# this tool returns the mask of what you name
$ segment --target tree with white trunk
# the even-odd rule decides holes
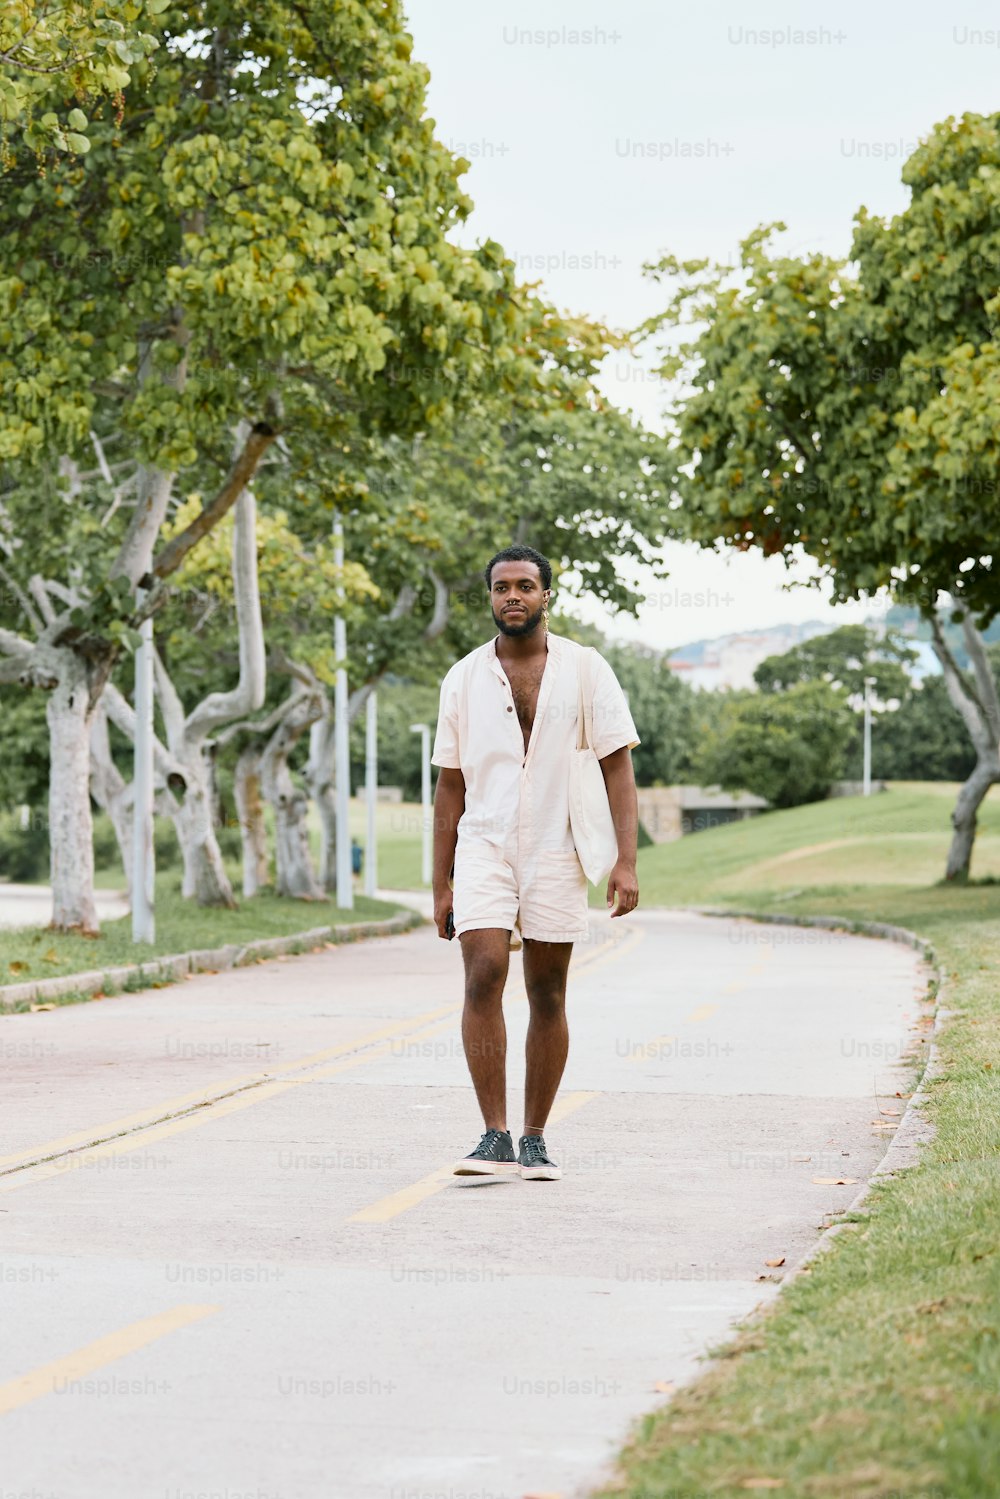
[[[132,57],[129,110],[120,122],[100,116],[88,123],[89,151],[55,160],[43,176],[21,157],[8,164],[0,210],[0,303],[5,329],[0,410],[1,508],[21,565],[25,538],[36,521],[51,554],[53,539],[72,531],[83,538],[77,603],[33,622],[21,607],[3,611],[2,675],[50,692],[54,926],[95,931],[88,773],[91,724],[103,690],[142,617],[162,604],[166,580],[233,507],[280,433],[291,447],[304,436],[334,452],[344,423],[407,434],[447,421],[483,380],[515,384],[525,376],[514,268],[492,241],[468,251],[448,237],[472,207],[457,180],[466,166],[437,141],[425,112],[426,70],[413,60],[399,5],[330,7],[315,0],[268,0],[232,26],[201,0],[179,0],[146,16],[156,58]],[[226,896],[209,835],[204,754],[222,705],[209,703],[188,718],[164,685],[173,731],[189,777],[177,811],[187,839],[186,885],[210,899]],[[77,498],[71,482],[96,441],[127,455],[125,480],[109,471]],[[171,506],[194,495],[201,501],[197,515],[163,547],[158,540]],[[40,81],[36,108],[58,107],[62,81],[56,76],[49,96]],[[233,464],[227,464],[230,433],[243,423],[247,436]],[[326,508],[333,490],[312,484],[310,503]],[[32,570],[65,583],[67,572],[54,565]],[[446,401],[425,378],[436,374],[452,394]],[[241,702],[254,698],[250,675],[240,681]]]
[[[780,254],[772,242],[777,225],[755,231],[743,244],[738,264],[722,266],[664,257],[649,270],[673,289],[666,310],[646,325],[647,334],[692,325],[691,340],[669,353],[661,368],[677,392],[669,411],[674,526],[678,534],[713,548],[721,544],[790,560],[805,553],[831,585],[834,602],[871,597],[882,588],[929,619],[948,691],[976,747],[977,765],[958,797],[944,878],[960,883],[969,878],[978,807],[1000,771],[1000,717],[981,632],[1000,611],[996,496],[1000,489],[1000,449],[996,419],[1000,383],[995,324],[1000,305],[991,246],[997,233],[994,182],[1000,143],[1000,116],[965,115],[936,126],[903,167],[910,202],[888,221],[858,211],[850,262]],[[960,619],[972,670],[961,672],[947,645],[940,619],[951,609]]]

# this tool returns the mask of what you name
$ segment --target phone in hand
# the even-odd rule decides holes
[[[453,911],[449,911],[445,924],[445,935],[450,941],[455,935],[455,928],[454,915]]]

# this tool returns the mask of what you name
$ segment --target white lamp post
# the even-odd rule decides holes
[[[153,804],[153,740],[154,728],[153,705],[153,619],[149,616],[139,627],[140,643],[135,653],[135,729],[134,742],[132,887],[130,893],[133,943],[155,943]]]
[[[420,733],[421,737],[422,834],[422,884],[430,885],[432,876],[431,829],[431,805],[430,726],[424,723],[411,725],[411,732]]]
[[[366,704],[366,801],[367,823],[365,861],[365,894],[371,897],[375,896],[377,884],[377,846],[376,823],[377,771],[377,694],[373,691],[369,694]]]
[[[872,720],[871,705],[871,690],[875,683],[876,679],[867,675],[864,679],[864,737],[863,760],[863,796],[868,797],[871,793],[871,725]]]
[[[351,843],[349,828],[349,746],[346,626],[342,613],[338,611],[334,623],[334,648],[338,664],[335,679],[335,711],[336,843],[336,905],[343,909],[354,909]],[[336,511],[333,525],[335,566],[342,581],[344,562],[343,527],[340,514]],[[341,580],[337,590],[339,608],[343,609],[344,589]]]

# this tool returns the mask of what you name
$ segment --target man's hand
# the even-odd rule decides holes
[[[439,935],[442,939],[449,940],[454,936],[454,930],[449,934],[446,930],[446,924],[449,916],[453,910],[453,892],[449,887],[443,890],[435,891],[433,899],[434,921]]]
[[[609,908],[613,907],[617,895],[617,907],[611,911],[612,918],[624,915],[635,909],[638,903],[638,885],[636,865],[620,858],[610,873],[607,890],[607,904]]]

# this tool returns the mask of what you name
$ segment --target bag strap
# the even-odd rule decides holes
[[[592,669],[594,652],[593,648],[583,647],[578,662],[578,716],[576,749],[583,750],[593,747],[593,686]]]

